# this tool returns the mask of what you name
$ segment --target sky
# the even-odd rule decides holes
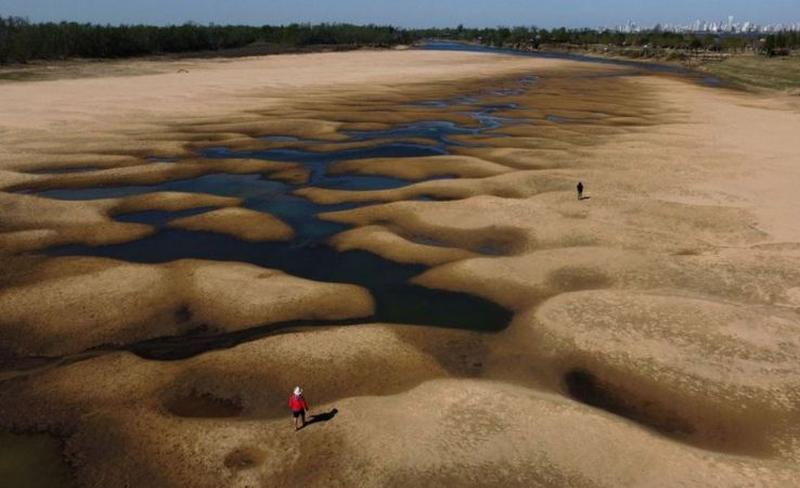
[[[717,20],[733,15],[737,21],[749,20],[759,23],[800,22],[800,0],[340,0],[336,1],[314,0],[0,0],[0,16],[12,15],[26,17],[33,21],[59,21],[64,20],[100,23],[143,23],[161,25],[189,22],[227,24],[275,25],[296,22],[336,22],[389,24],[404,27],[429,27],[465,25],[470,27],[528,25],[544,27],[595,27],[621,24],[630,19],[642,25],[660,23],[688,23],[696,19]]]

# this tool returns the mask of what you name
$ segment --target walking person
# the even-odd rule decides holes
[[[298,385],[294,390],[289,399],[289,406],[292,411],[295,429],[296,431],[304,427],[306,422],[306,413],[308,412],[309,408],[308,404],[303,395],[303,391]]]
[[[577,194],[578,200],[582,200],[583,198],[584,185],[583,184],[580,180],[577,185]]]

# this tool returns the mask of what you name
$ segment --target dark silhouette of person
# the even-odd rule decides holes
[[[306,424],[309,425],[320,422],[327,422],[333,419],[338,413],[338,409],[334,408],[332,410],[323,413],[312,415]]]
[[[577,192],[578,200],[581,200],[583,197],[584,186],[582,182],[579,181],[577,185]]]

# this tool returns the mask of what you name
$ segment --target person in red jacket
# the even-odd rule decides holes
[[[292,411],[295,426],[295,430],[298,430],[304,426],[306,422],[306,414],[309,408],[308,404],[304,398],[302,389],[298,386],[294,390],[293,394],[290,395],[289,402],[289,406]],[[300,419],[300,423],[298,426],[298,419]]]

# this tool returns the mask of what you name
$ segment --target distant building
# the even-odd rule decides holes
[[[608,30],[625,33],[635,33],[649,30],[682,33],[770,33],[782,31],[800,31],[800,21],[789,23],[767,24],[761,25],[748,20],[737,24],[733,15],[729,15],[725,21],[708,21],[701,19],[696,19],[693,23],[683,24],[657,23],[651,26],[642,26],[630,19],[623,25],[619,25]]]

